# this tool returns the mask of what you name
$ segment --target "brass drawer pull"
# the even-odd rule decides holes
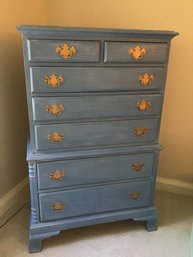
[[[146,55],[147,51],[145,48],[140,48],[140,46],[135,46],[137,47],[131,48],[128,50],[128,53],[132,58],[137,60],[141,58],[145,55]]]
[[[144,136],[147,132],[148,131],[147,128],[138,128],[134,129],[134,134],[138,137]]]
[[[49,105],[47,105],[46,108],[46,112],[47,112],[53,115],[54,116],[59,116],[61,113],[62,112],[64,111],[64,108],[62,104],[58,105],[54,103],[55,104]]]
[[[64,133],[59,134],[56,130],[53,134],[48,133],[48,137],[47,135],[48,140],[52,141],[53,143],[57,144],[64,140],[65,136]]]
[[[129,199],[136,200],[137,200],[141,199],[142,195],[142,193],[140,192],[133,192],[129,195]]]
[[[56,170],[56,171],[50,173],[49,176],[53,181],[61,181],[65,175],[66,175],[64,171],[60,171]]]
[[[49,76],[50,75],[45,75],[44,80],[44,82],[48,84],[48,86],[53,87],[51,88],[55,88],[58,87],[63,81],[64,83],[64,80],[62,76],[62,75],[57,76],[56,74],[52,74]]]
[[[144,74],[139,76],[138,79],[139,80],[141,85],[144,86],[149,86],[154,79],[154,78],[153,74],[144,73]]]
[[[57,202],[58,203],[53,203],[55,204],[51,205],[51,209],[54,211],[59,211],[67,207],[68,206],[63,203]]]
[[[77,53],[77,51],[73,46],[71,47],[66,44],[65,44],[61,47],[62,46],[57,46],[55,52],[56,50],[56,53],[60,55],[60,56],[66,60],[72,57],[72,55]]]
[[[148,101],[142,100],[142,101],[137,103],[136,106],[138,110],[142,112],[147,110],[151,107],[151,103]]]
[[[132,164],[131,167],[134,171],[141,171],[144,167],[144,163],[134,163],[136,164]]]

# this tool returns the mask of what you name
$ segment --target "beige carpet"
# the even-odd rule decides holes
[[[28,245],[28,231],[29,209],[29,204],[21,210],[0,229],[0,257],[23,257],[27,256],[52,257],[190,257],[191,240],[190,237],[193,219],[193,199],[186,197],[163,192],[157,192],[156,201],[159,216],[158,229],[156,232],[147,232],[144,227],[142,222],[126,221],[93,226],[85,228],[63,231],[57,236],[44,240],[42,253],[28,254],[27,243]]]

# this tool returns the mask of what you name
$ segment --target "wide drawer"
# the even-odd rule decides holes
[[[90,214],[88,215],[99,213],[126,209],[146,206],[151,203],[151,181],[145,181],[143,182],[137,182],[118,184],[77,189],[65,191],[49,193],[43,193],[39,195],[40,213],[40,217],[41,221],[44,221],[58,219]]]
[[[98,41],[80,41],[58,40],[38,40],[32,39],[28,41],[29,52],[28,50],[28,59],[29,61],[40,62],[99,62],[100,50],[100,42]]]
[[[166,62],[167,58],[168,47],[166,43],[153,43],[131,42],[105,42],[105,49],[104,62],[111,63],[117,62],[118,63],[150,63],[162,63]]]
[[[164,75],[164,68],[160,67],[124,67],[120,68],[112,67],[107,68],[97,67],[93,68],[89,67],[85,68],[77,67],[33,67],[30,69],[31,83],[31,88],[32,92],[87,92],[110,91],[147,90],[160,89],[163,87]]]
[[[48,125],[35,125],[36,150],[57,149],[67,148],[86,147],[92,147],[94,146],[98,147],[110,145],[119,145],[135,143],[152,142],[156,141],[157,133],[157,119],[149,119],[145,120],[133,120],[115,121],[103,122],[81,123],[58,124]]]
[[[148,177],[152,176],[153,171],[154,153],[144,153],[142,154],[113,156],[96,158],[80,159],[61,161],[50,162],[46,162],[38,163],[37,165],[38,185],[39,189],[48,189],[62,187],[66,186],[81,185],[92,183],[96,183],[119,180],[123,180],[141,178]]]
[[[97,118],[118,117],[139,116],[154,115],[158,115],[160,111],[161,103],[161,95],[157,94],[158,95],[132,95],[110,96],[92,96],[70,97],[33,97],[33,115],[35,121],[41,121],[46,120],[53,121],[73,119],[85,119],[90,118],[94,119]]]

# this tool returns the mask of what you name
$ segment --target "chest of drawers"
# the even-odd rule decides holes
[[[58,234],[61,230],[120,220],[133,219],[137,221],[145,221],[148,232],[156,229],[157,215],[153,200],[159,152],[162,147],[158,144],[159,130],[170,44],[171,39],[176,36],[177,32],[165,31],[119,30],[28,26],[19,26],[17,30],[22,31],[30,131],[30,136],[27,159],[29,164],[29,173],[31,197],[31,219],[29,241],[29,252],[36,252],[41,250],[43,239]]]

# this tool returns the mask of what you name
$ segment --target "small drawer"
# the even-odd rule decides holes
[[[131,42],[105,42],[104,58],[104,62],[107,63],[165,63],[167,59],[168,45],[165,43],[153,43]]]
[[[105,186],[100,186],[85,188],[76,189],[72,190],[56,192],[48,193],[43,193],[39,195],[40,211],[40,215],[41,221],[45,221],[78,216],[95,214],[109,211],[115,211],[133,208],[137,208],[147,206],[151,203],[151,188],[152,186],[151,181],[146,181],[142,182],[136,182],[128,183],[116,184]]]
[[[161,95],[157,94],[153,95],[132,95],[110,96],[95,96],[73,97],[33,97],[33,115],[35,121],[55,121],[73,119],[89,119],[121,117],[137,116],[158,115],[160,111],[161,103]]]
[[[50,149],[54,150],[63,149],[90,147],[96,147],[116,145],[124,145],[147,142],[152,143],[156,141],[157,135],[157,127],[158,123],[157,119],[149,119],[145,120],[133,120],[115,121],[103,122],[81,123],[62,124],[44,125],[35,125],[36,150],[43,150]]]
[[[105,68],[97,67],[93,68],[69,67],[32,67],[30,70],[31,84],[31,88],[32,92],[88,92],[121,91],[128,91],[130,90],[143,91],[159,89],[162,89],[164,80],[164,68],[158,67],[124,67],[120,68],[114,67]]]
[[[28,60],[34,62],[99,62],[100,50],[100,42],[98,41],[80,41],[58,40],[36,40],[32,39],[28,41],[29,52],[28,50]]]
[[[152,176],[153,171],[154,153],[144,153],[142,154],[113,156],[97,158],[92,158],[66,161],[48,162],[37,163],[38,185],[39,189],[47,189],[63,187],[67,186],[82,185],[92,183],[97,183],[109,181],[123,180],[141,178],[148,177]]]

